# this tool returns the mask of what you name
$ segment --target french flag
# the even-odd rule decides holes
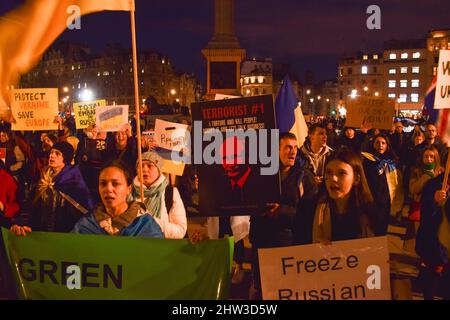
[[[301,109],[298,105],[298,101],[291,82],[288,75],[284,77],[282,85],[277,94],[275,101],[275,108],[277,127],[281,133],[290,132],[296,135],[298,146],[302,146],[308,134],[308,129]]]

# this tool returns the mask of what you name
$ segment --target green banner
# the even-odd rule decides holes
[[[25,237],[18,237],[6,229],[1,228],[8,258],[18,285],[21,297],[25,299],[175,299],[190,299],[194,300],[211,299],[226,299],[228,294],[234,242],[232,238],[205,241],[194,245],[187,240],[176,240],[90,235],[32,232]]]

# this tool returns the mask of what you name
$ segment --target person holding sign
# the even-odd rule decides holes
[[[359,155],[351,151],[345,149],[338,152],[329,159],[325,167],[325,192],[318,195],[314,201],[301,201],[297,207],[301,208],[302,213],[296,223],[296,239],[298,244],[323,243],[329,243],[333,241],[348,240],[371,237],[375,235],[374,230],[377,224],[376,211],[374,203]]]
[[[441,292],[444,299],[450,300],[450,248],[445,246],[442,240],[449,237],[448,221],[450,221],[450,202],[448,198],[449,187],[448,182],[444,187],[444,173],[426,182],[422,192],[420,211],[420,225],[417,233],[415,250],[421,259],[421,263],[419,275],[419,281],[425,300],[431,300],[438,295],[439,287],[442,288]]]
[[[120,161],[113,161],[108,163],[101,169],[99,177],[99,193],[102,201],[89,213],[85,215],[77,222],[72,231],[73,233],[86,234],[94,234],[116,236],[134,236],[154,238],[163,238],[163,234],[160,227],[152,216],[147,211],[140,202],[134,201],[128,204],[127,199],[130,195],[132,191],[132,177],[126,165]]]
[[[68,142],[57,142],[52,147],[49,158],[49,165],[42,173],[39,181],[32,191],[30,198],[31,201],[30,227],[14,225],[10,228],[16,235],[24,235],[32,230],[38,231],[57,232],[70,232],[75,224],[81,216],[93,207],[92,200],[78,166],[73,166],[70,164],[74,155],[74,149]]]
[[[187,228],[187,221],[186,212],[178,189],[171,185],[166,177],[161,171],[163,163],[163,159],[155,152],[146,152],[142,154],[142,171],[144,194],[144,203],[148,213],[154,217],[156,221],[160,226],[164,234],[165,238],[172,239],[183,239],[186,234]],[[139,175],[133,179],[133,190],[132,195],[135,201],[140,201],[140,186]],[[138,172],[138,163],[135,164]]]
[[[132,136],[131,131],[131,127],[128,123],[125,129],[120,131],[114,132],[114,141],[107,146],[108,158],[123,161],[132,171],[133,176],[136,174],[135,169],[135,165],[138,157],[137,144],[136,138]]]
[[[374,200],[380,212],[380,224],[375,231],[377,235],[386,235],[389,222],[391,216],[396,217],[401,211],[403,207],[404,198],[402,182],[402,173],[397,166],[397,158],[392,149],[388,138],[384,134],[380,134],[374,137],[370,152],[362,152],[364,159],[364,168]]]

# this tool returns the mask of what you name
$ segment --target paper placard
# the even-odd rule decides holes
[[[345,126],[359,128],[363,124],[367,127],[390,130],[392,128],[393,122],[393,118],[395,114],[395,104],[394,100],[388,99],[368,97],[359,97],[350,101],[347,108],[347,116]]]
[[[317,244],[268,249],[259,249],[258,253],[261,277],[261,283],[263,298],[273,300],[386,300],[391,299],[390,282],[389,255],[386,237],[376,237],[363,239],[333,242],[331,245]]]
[[[32,88],[28,89],[19,89],[11,90],[10,95],[11,109],[15,122],[12,123],[12,130],[17,131],[31,131],[54,130],[58,130],[58,125],[55,121],[55,117],[58,116],[58,89],[54,88]]]
[[[113,105],[111,106],[98,106],[96,113],[96,125],[98,126],[100,131],[105,132],[115,132],[123,130],[125,126],[128,122],[128,115],[129,105]]]
[[[450,50],[440,50],[438,67],[436,88],[434,109],[441,109],[450,108]]]
[[[73,109],[75,114],[76,128],[79,129],[83,129],[88,127],[91,125],[96,123],[96,108],[99,106],[106,106],[106,100],[94,100],[96,101],[79,102],[73,104]]]

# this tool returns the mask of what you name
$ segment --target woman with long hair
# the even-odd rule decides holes
[[[437,149],[431,146],[427,146],[421,152],[419,162],[411,168],[411,172],[409,184],[409,189],[411,200],[409,215],[409,219],[414,222],[416,232],[417,231],[420,219],[420,204],[422,191],[425,185],[428,181],[442,173],[444,170],[441,166],[439,153]]]
[[[398,159],[391,146],[387,136],[382,133],[374,137],[372,145],[368,152],[362,152],[364,159],[364,170],[376,205],[381,215],[380,220],[380,224],[375,231],[377,235],[385,235],[391,216],[397,217],[403,207],[404,200],[402,174],[398,167]]]
[[[332,241],[349,240],[374,236],[374,228],[377,224],[377,220],[374,203],[359,155],[349,150],[342,150],[331,157],[327,162],[325,169],[325,188],[315,201],[301,202],[298,207],[305,211],[297,221],[296,239],[298,243],[302,244],[322,242],[327,243]]]

